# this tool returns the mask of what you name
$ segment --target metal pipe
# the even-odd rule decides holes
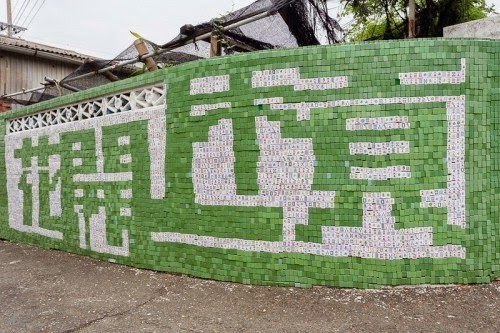
[[[211,36],[211,32],[207,32],[207,33],[187,39],[186,41],[183,41],[179,44],[155,51],[133,59],[117,63],[113,65],[100,69],[96,71],[69,78],[63,81],[66,83],[85,78],[94,75],[99,74],[141,61],[147,58],[167,52],[177,48],[181,46],[187,45],[207,38]],[[264,12],[235,23],[225,26],[220,29],[223,31],[230,30],[266,17],[272,15],[274,11],[269,10]],[[26,90],[19,92],[4,95],[0,96],[0,98],[7,98],[12,97],[26,93],[35,91],[41,88],[33,88],[35,89]]]
[[[80,89],[64,82],[59,82],[56,80],[46,76],[44,79],[44,80],[52,85],[59,85],[59,86],[74,92],[76,92],[80,91]]]
[[[1,94],[0,99],[9,98],[16,96],[33,92],[37,91],[44,88],[45,87],[51,84],[42,84],[41,83],[42,87],[28,89],[24,89],[21,91],[14,93],[2,95]]]

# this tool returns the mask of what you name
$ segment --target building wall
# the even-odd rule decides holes
[[[31,56],[8,52],[0,51],[0,94],[7,94],[20,91],[26,89],[41,87],[40,83],[43,83],[46,76],[59,80],[63,78],[75,70],[79,66],[58,61],[53,61]]]
[[[451,38],[485,38],[500,39],[500,15],[496,15],[484,19],[472,21],[468,22],[447,27],[445,27],[443,31],[444,37]]]
[[[364,43],[263,52],[198,61],[56,99],[1,116],[0,130],[2,134],[0,183],[0,237],[81,254],[133,266],[242,283],[311,286],[371,287],[402,284],[487,282],[500,275],[500,224],[498,211],[500,195],[499,41],[437,39]]]

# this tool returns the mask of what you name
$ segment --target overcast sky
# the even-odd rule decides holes
[[[194,24],[203,22],[244,6],[253,2],[253,0],[144,0],[140,1],[120,0],[87,0],[83,1],[55,0],[12,0],[14,23],[20,25],[29,27],[21,38],[47,44],[75,50],[89,55],[107,58],[113,58],[132,43],[134,39],[128,30],[136,31],[146,38],[160,44],[167,42],[178,34],[180,26],[189,23]],[[0,20],[5,22],[5,0],[0,0]],[[497,11],[500,11],[500,0],[486,0],[491,4],[495,4]],[[334,0],[330,6],[335,10],[338,6],[338,1]]]

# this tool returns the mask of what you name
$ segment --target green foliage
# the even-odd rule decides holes
[[[349,34],[352,40],[398,39],[407,37],[408,16],[407,12],[408,0],[341,0],[345,7],[344,15],[352,16],[354,20],[353,26]],[[494,11],[493,7],[489,7],[484,0],[416,0],[416,37],[442,37],[444,27],[483,18]]]
[[[219,18],[213,21],[213,27],[212,34],[223,49],[225,50],[226,54],[229,54],[233,52],[232,47],[233,49],[233,45],[225,38],[224,31],[223,18]]]
[[[131,35],[137,39],[141,39],[143,38],[140,34],[130,30],[129,33],[130,31]]]

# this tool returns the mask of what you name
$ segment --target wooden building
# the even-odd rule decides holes
[[[72,72],[88,59],[92,58],[76,52],[16,38],[11,38],[4,36],[0,36],[0,95],[3,95],[41,86],[45,77],[49,77],[58,80],[63,78]],[[10,107],[9,103],[5,101],[0,101],[0,111],[7,111]],[[23,99],[22,95],[17,98]],[[25,98],[29,97],[27,94]]]

